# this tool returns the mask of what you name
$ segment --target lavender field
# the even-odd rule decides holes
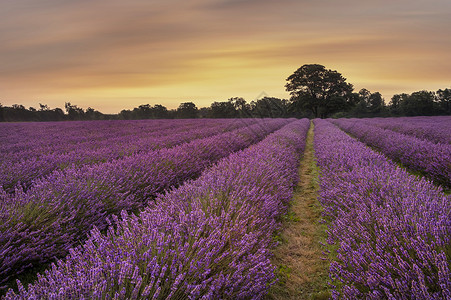
[[[392,128],[389,124],[396,124],[393,119],[376,121],[370,120],[348,119],[342,119],[331,121],[336,125],[359,140],[409,169],[427,177],[447,188],[451,188],[451,144],[447,142],[449,139],[444,138],[442,143],[437,142],[439,136],[446,136],[445,131],[451,136],[451,117],[423,118],[425,124],[429,118],[432,125],[424,126],[424,130],[418,130],[418,134],[411,134],[412,123],[418,124],[415,126],[421,126],[421,118],[416,117],[415,120],[411,120],[404,126],[396,127],[396,131],[384,128]],[[428,132],[428,134],[423,134],[419,132]]]
[[[328,242],[339,247],[330,268],[330,276],[334,279],[333,298],[358,299],[451,299],[451,197],[444,194],[442,187],[435,185],[430,181],[412,175],[382,154],[374,151],[363,143],[351,137],[332,124],[347,124],[346,129],[357,133],[366,141],[382,140],[390,134],[385,135],[376,130],[367,130],[361,136],[359,129],[366,126],[365,121],[355,123],[354,127],[349,125],[349,120],[341,120],[330,122],[323,120],[315,120],[315,148],[319,166],[321,170],[319,200],[324,208],[324,215],[330,221]],[[399,136],[399,140],[392,140],[381,152],[393,145],[407,151],[417,145],[407,142]],[[448,155],[441,167],[449,172],[451,157],[448,152],[444,152]],[[399,155],[406,155],[401,150]]]
[[[451,299],[451,197],[447,192],[451,185],[451,117],[417,117],[412,118],[314,120],[300,119],[219,119],[5,123],[0,125],[0,291],[1,299],[264,299],[272,285],[279,280],[276,266],[272,260],[278,241],[273,236],[282,229],[281,221],[288,212],[299,179],[298,169],[309,131],[314,136],[313,145],[319,177],[318,201],[322,208],[322,218],[327,227],[327,249],[323,256],[330,262],[329,296],[335,299]]]

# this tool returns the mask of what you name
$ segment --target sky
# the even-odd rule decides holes
[[[213,101],[225,101],[232,97],[243,97],[249,102],[263,94],[288,99],[290,94],[285,91],[286,78],[304,64],[319,64],[341,73],[356,91],[365,88],[373,92],[380,92],[388,103],[394,94],[451,88],[451,0],[441,0],[213,0],[0,0],[0,103],[7,106],[15,104],[38,108],[40,103],[63,108],[66,101],[83,108],[91,107],[105,113],[115,113],[144,104],[161,104],[172,110],[183,102],[193,102],[199,107],[209,106]]]

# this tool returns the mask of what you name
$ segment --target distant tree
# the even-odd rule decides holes
[[[168,110],[168,118],[170,119],[174,119],[179,118],[178,111],[178,109],[172,109]]]
[[[177,116],[180,118],[196,118],[197,116],[198,109],[194,103],[192,102],[186,102],[180,104],[177,110]]]
[[[384,100],[379,92],[371,93],[368,89],[363,88],[359,92],[356,99],[356,103],[351,113],[355,116],[371,116],[380,115],[385,109],[385,104]]]
[[[441,113],[448,115],[451,115],[451,89],[447,88],[443,90],[439,89],[436,93],[436,100],[440,109]]]
[[[212,118],[234,118],[238,115],[234,105],[233,102],[229,101],[224,101],[226,102],[213,102],[210,107],[210,113]]]
[[[3,113],[3,120],[6,121],[35,121],[37,117],[35,114],[35,112],[27,110],[23,105],[18,104],[14,104],[10,107],[5,107],[2,109]]]
[[[165,106],[158,104],[156,104],[152,109],[152,114],[153,118],[158,119],[163,119],[168,118],[168,110]]]
[[[395,116],[403,115],[403,113],[401,110],[401,103],[405,101],[409,96],[408,94],[404,93],[400,94],[396,94],[392,97],[390,102],[389,103],[388,108],[390,113]]]
[[[118,115],[118,119],[124,119],[128,120],[133,119],[160,119],[169,118],[169,113],[166,107],[162,105],[158,104],[154,105],[153,107],[149,104],[142,104],[132,110],[122,110]]]
[[[371,94],[368,102],[368,106],[369,112],[373,114],[377,114],[383,112],[385,108],[385,104],[384,100],[382,96],[379,92],[376,92]]]
[[[4,108],[1,102],[0,104],[0,122],[3,122],[5,120],[4,117]]]
[[[237,116],[241,118],[247,117],[251,117],[251,108],[244,98],[240,97],[233,97],[228,100],[228,101],[233,104],[234,107],[237,113]]]
[[[23,105],[15,104],[13,104],[12,107],[14,110],[23,111],[27,110],[26,109]]]
[[[120,119],[126,120],[130,120],[133,119],[133,112],[131,110],[127,110],[123,109],[125,110],[120,110],[122,111],[118,114]]]
[[[407,116],[426,115],[433,115],[435,110],[435,98],[433,93],[425,90],[421,91],[415,92],[402,100],[399,104],[400,110],[402,114]]]
[[[84,119],[91,120],[102,120],[103,118],[103,114],[100,112],[90,107],[88,107],[85,112],[84,115]]]
[[[148,104],[144,104],[139,106],[137,111],[138,119],[148,119],[152,118],[152,109],[150,105]]]
[[[48,111],[51,109],[47,106],[49,105],[39,103],[40,108],[39,111]]]
[[[85,112],[85,118],[89,120],[91,120],[95,119],[95,110],[93,109],[94,108],[88,107]]]
[[[252,114],[254,117],[269,118],[277,118],[286,117],[288,113],[288,100],[271,97],[266,97],[253,101],[251,105],[252,109]]]
[[[131,119],[142,119],[143,117],[140,109],[139,108],[139,107],[135,108],[131,111]]]
[[[366,116],[368,113],[369,100],[371,93],[370,91],[364,88],[358,92],[356,102],[352,110],[352,115],[357,116]]]
[[[83,109],[75,105],[73,105],[69,102],[65,102],[65,107],[68,117],[69,120],[82,120],[84,116],[84,112]]]
[[[332,113],[344,110],[348,110],[353,104],[353,86],[346,82],[346,78],[336,71],[328,70],[323,66],[318,64],[305,64],[287,78],[286,90],[290,92],[292,105],[297,111],[301,111],[307,109],[311,111],[315,117],[327,117]]]
[[[200,118],[211,118],[211,107],[203,107],[199,109],[197,115]]]
[[[63,110],[60,108],[56,108],[50,111],[51,120],[56,121],[61,121],[65,119],[65,116]]]

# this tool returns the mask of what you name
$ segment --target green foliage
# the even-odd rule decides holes
[[[274,234],[272,237],[273,241],[278,244],[281,244],[285,242],[285,239],[279,234]]]
[[[216,118],[232,118],[237,117],[237,112],[234,105],[231,101],[226,101],[228,102],[214,102],[212,103],[210,108],[211,112],[210,113],[211,117]]]
[[[278,279],[281,284],[286,284],[286,283],[289,278],[291,274],[291,268],[287,266],[282,264],[283,265],[279,265],[276,271],[276,275]]]
[[[433,115],[434,111],[434,95],[432,92],[424,91],[418,91],[420,92],[415,92],[408,96],[403,99],[399,104],[399,108],[402,114],[407,116],[424,115]]]
[[[186,102],[180,104],[177,110],[177,116],[180,118],[196,118],[197,116],[198,109],[194,103],[192,102]]]
[[[282,216],[282,220],[286,222],[299,222],[300,220],[300,218],[294,213],[296,212],[290,211],[288,213]]]
[[[443,90],[439,89],[436,93],[436,101],[440,110],[442,114],[449,115],[451,115],[451,89],[448,89],[448,88]]]
[[[274,118],[287,117],[288,113],[288,100],[271,97],[264,97],[262,98],[251,102],[251,112],[252,116],[256,117],[265,118]]]
[[[287,78],[286,90],[290,93],[293,106],[297,111],[309,110],[313,113],[315,118],[320,117],[324,118],[329,116],[335,112],[348,110],[352,106],[354,97],[352,84],[347,83],[345,78],[337,71],[327,70],[324,66],[317,64],[305,64]]]
[[[393,96],[388,106],[389,111],[392,116],[412,116],[435,115],[451,115],[451,89],[448,88],[443,90],[439,89],[438,91],[434,92],[424,90],[415,92],[411,94],[401,93],[403,94],[397,94]]]

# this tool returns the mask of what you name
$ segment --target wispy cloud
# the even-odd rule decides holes
[[[447,0],[345,1],[245,0],[159,0],[155,1],[135,0],[128,1],[110,0],[73,1],[65,0],[18,0],[0,2],[0,102],[6,105],[19,102],[28,105],[37,105],[37,99],[46,99],[51,106],[62,106],[67,98],[83,106],[93,106],[106,112],[117,112],[120,107],[142,104],[144,98],[173,107],[188,98],[202,106],[232,96],[251,96],[264,90],[275,96],[288,97],[283,88],[285,78],[304,63],[319,63],[343,73],[356,88],[365,87],[379,91],[388,97],[394,92],[410,92],[401,88],[433,89],[449,85],[451,78],[451,20],[451,2]]]

